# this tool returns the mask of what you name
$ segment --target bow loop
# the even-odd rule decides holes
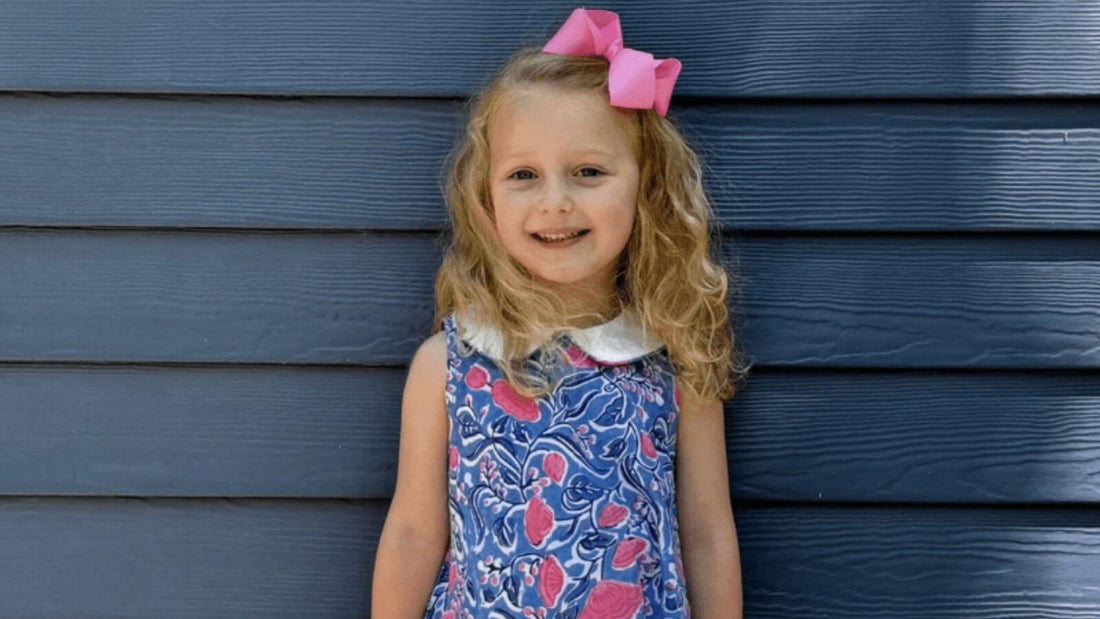
[[[545,53],[602,56],[609,61],[608,75],[610,103],[615,106],[642,109],[654,108],[662,116],[666,116],[673,88],[682,66],[679,60],[670,58],[657,61],[651,54],[624,46],[619,17],[613,11],[576,8],[541,51]]]
[[[609,42],[606,49],[602,55],[610,61],[613,61],[618,54],[625,49],[623,46],[621,39],[616,39]]]

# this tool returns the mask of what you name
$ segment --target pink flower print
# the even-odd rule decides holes
[[[641,434],[641,450],[644,455],[651,459],[656,459],[657,453],[648,431]]]
[[[565,573],[556,557],[550,554],[542,563],[538,573],[539,582],[538,591],[544,606],[554,609],[565,584]]]
[[[529,501],[524,518],[525,533],[532,546],[539,546],[553,528],[554,520],[554,514],[552,510],[537,494]]]
[[[537,402],[532,399],[524,397],[514,391],[505,380],[501,379],[493,382],[491,389],[491,394],[495,403],[508,414],[521,421],[530,422],[538,421],[540,414]]]
[[[543,469],[553,481],[560,484],[563,478],[566,468],[566,462],[563,456],[558,453],[548,453],[543,460]]]
[[[609,528],[613,527],[619,524],[625,519],[628,514],[628,510],[625,506],[611,502],[602,510],[598,518],[598,523],[600,527]]]
[[[445,619],[455,619],[455,611],[451,610],[448,610],[443,613],[442,618]]]
[[[682,392],[674,382],[673,388],[674,396],[674,400],[678,410],[681,405],[682,396]]]
[[[459,581],[458,566],[454,559],[450,560],[450,565],[448,575],[448,579],[447,590],[455,590]]]
[[[456,446],[453,445],[449,447],[449,468],[453,470],[457,469],[459,464],[459,452]]]
[[[639,555],[647,549],[649,544],[647,540],[640,538],[631,536],[624,539],[618,543],[612,559],[612,567],[615,569],[626,569],[632,566]]]
[[[587,355],[576,346],[570,345],[565,350],[567,358],[571,366],[579,368],[595,368],[599,367],[599,363]]]
[[[643,594],[640,585],[612,580],[600,580],[593,588],[578,619],[626,619],[633,618],[643,603]]]
[[[481,389],[488,383],[488,372],[478,364],[474,364],[467,372],[465,378],[466,385],[472,389]]]

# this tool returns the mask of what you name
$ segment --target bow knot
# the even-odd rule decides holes
[[[546,53],[602,56],[609,61],[608,75],[610,103],[615,106],[642,109],[654,108],[662,117],[667,114],[673,87],[681,69],[681,62],[675,58],[668,58],[657,61],[651,54],[624,46],[619,17],[612,11],[577,8],[541,50]]]

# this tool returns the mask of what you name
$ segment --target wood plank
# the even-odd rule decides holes
[[[868,506],[831,508],[798,504],[787,506],[750,508],[734,506],[741,554],[747,617],[771,619],[805,617],[886,618],[919,616],[923,618],[993,617],[1002,618],[1049,617],[1070,618],[1093,615],[1100,606],[1100,590],[1095,581],[1100,569],[1100,513],[1094,508],[1029,508],[891,507]]]
[[[0,204],[0,225],[53,226],[184,227],[302,229],[368,228],[438,230],[445,224],[443,203],[435,178],[458,125],[456,104],[426,101],[311,99],[267,99],[240,97],[158,98],[147,97],[15,95],[0,97],[0,184],[5,189]]]
[[[460,129],[462,106],[457,102],[375,99],[204,97],[184,98],[21,95],[0,96],[0,226],[310,229],[440,230],[449,225],[440,188],[446,154]],[[885,231],[1100,230],[1100,107],[1084,102],[984,102],[975,104],[864,101],[847,103],[712,103],[677,107],[675,117],[707,163],[705,180],[720,225],[728,230],[866,230]]]
[[[0,401],[6,428],[0,458],[0,495],[62,495],[158,497],[276,497],[382,499],[393,497],[405,368],[74,366],[0,366]],[[970,504],[1096,503],[1100,495],[1094,480],[1100,473],[1100,383],[1093,373],[1042,372],[792,371],[761,368],[726,408],[726,435],[732,495],[739,500]]]
[[[543,45],[576,5],[562,1],[510,5],[482,0],[451,4],[439,12],[422,3],[305,1],[256,4],[240,0],[211,3],[141,3],[139,11],[127,0],[57,0],[47,3],[6,0],[0,3],[0,57],[19,61],[0,63],[0,89],[61,92],[220,93],[460,97],[469,94],[518,45]],[[889,0],[804,2],[763,0],[729,3],[711,1],[682,3],[673,11],[657,0],[642,0],[619,7],[626,44],[661,57],[677,57],[685,64],[672,106],[685,97],[894,97],[1041,96],[1100,94],[1100,46],[1096,46],[1093,5],[1069,0],[1024,4],[1002,1],[896,3]],[[438,36],[449,31],[462,36]]]
[[[739,274],[745,348],[766,364],[806,367],[970,368],[1095,368],[1100,360],[1100,305],[1092,297],[1100,292],[1100,242],[1087,235],[1053,237],[1005,234],[996,236],[912,235],[758,236],[725,248],[740,260],[730,270]]]
[[[1094,481],[1100,473],[1100,387],[1095,372],[985,372],[817,370],[767,370],[751,375],[746,387],[726,407],[726,440],[733,497],[746,500],[1025,505],[1053,503],[1095,505],[1100,499],[1100,489]]]
[[[235,497],[391,498],[396,475],[401,400],[406,368],[296,367],[204,367],[100,365],[77,366],[0,364],[0,408],[6,426],[0,454],[0,495],[29,495]]]
[[[276,233],[10,230],[0,234],[0,290],[4,292],[0,327],[0,361],[364,364],[405,363],[431,331],[433,281],[446,237],[421,233]],[[734,312],[744,348],[760,366],[918,368],[1100,368],[1100,265],[1096,239],[1088,236],[756,236],[725,239],[722,258],[736,285]]]
[[[373,502],[213,499],[194,500],[130,498],[0,498],[0,563],[7,567],[0,583],[0,615],[27,617],[166,617],[189,616],[214,617],[363,617],[369,605],[370,577],[378,539],[385,516],[385,504]]]
[[[388,503],[336,501],[12,498],[0,500],[0,562],[9,567],[0,583],[0,616],[368,616],[376,547]],[[1095,509],[1058,508],[1030,509],[835,507],[824,505],[763,506],[735,504],[747,617],[911,617],[917,607],[922,617],[1082,617],[1100,607],[1100,591],[1094,583],[1100,567],[1100,517]]]

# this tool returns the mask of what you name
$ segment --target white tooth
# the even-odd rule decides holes
[[[580,231],[571,234],[561,235],[539,235],[544,239],[552,241],[558,241],[566,239],[575,237],[580,235]]]

